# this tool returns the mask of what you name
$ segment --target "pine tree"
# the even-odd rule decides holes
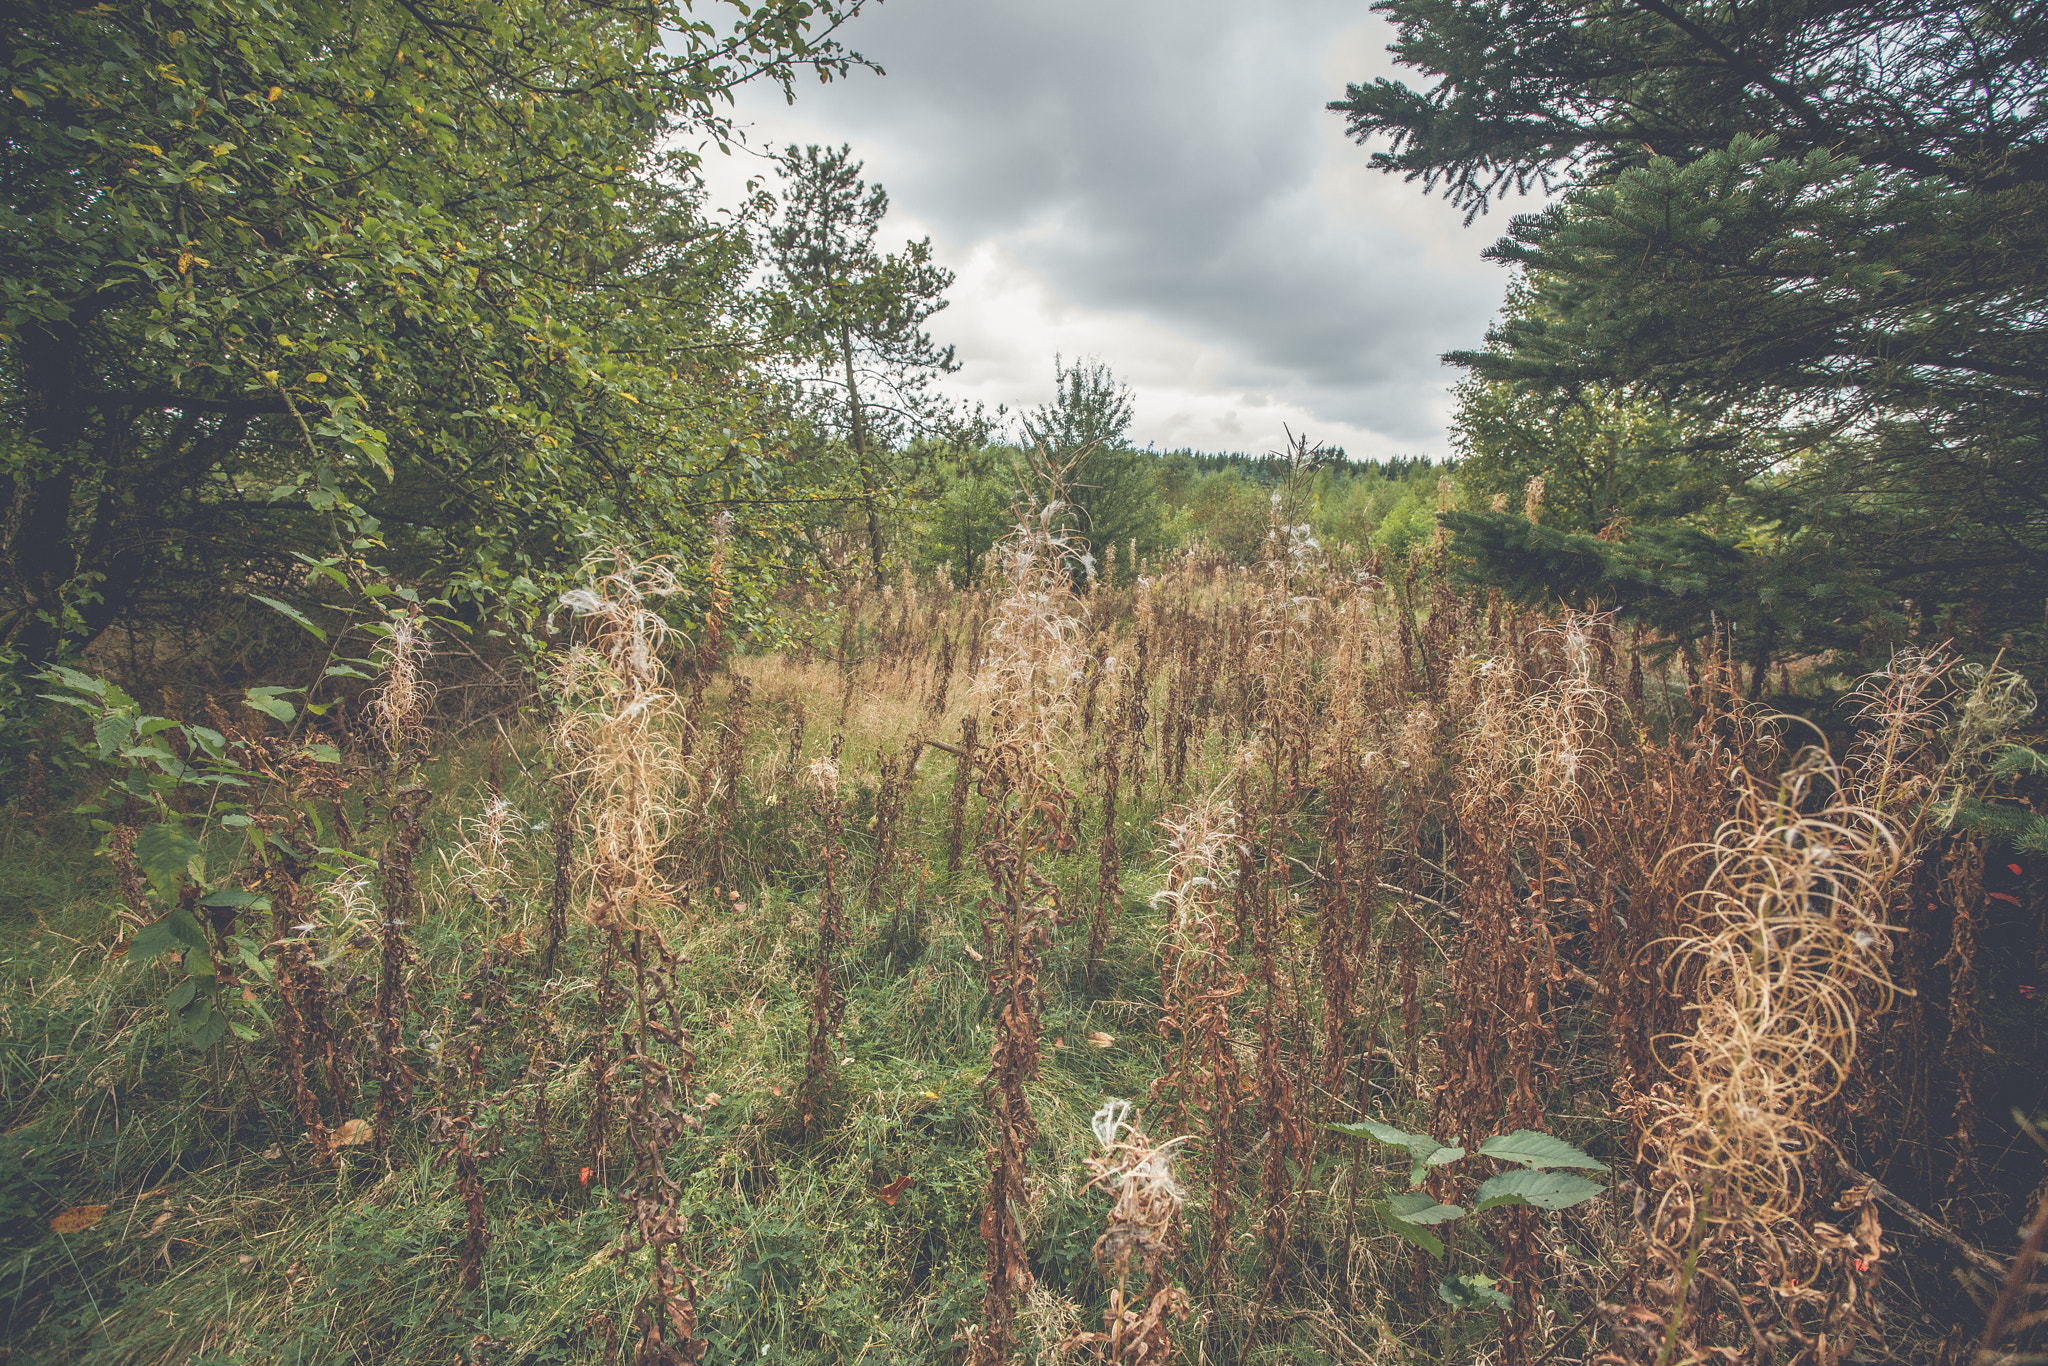
[[[1892,639],[1909,616],[1981,647],[2048,659],[2041,626],[2048,589],[2048,220],[2048,7],[1654,0],[1533,5],[1504,0],[1397,0],[1379,7],[1401,26],[1396,56],[1434,79],[1425,91],[1382,79],[1334,104],[1358,139],[1392,139],[1373,164],[1422,182],[1477,215],[1513,188],[1553,191],[1549,208],[1517,217],[1489,256],[1525,271],[1533,305],[1505,315],[1484,348],[1446,358],[1521,394],[1568,396],[1601,389],[1683,402],[1697,425],[1676,451],[1745,505],[1748,528],[1715,536],[1728,552],[1757,561],[1723,586],[1722,615],[1761,612],[1769,593],[1785,594],[1776,650],[1811,650],[1813,624],[1839,642]],[[1487,513],[1458,518],[1460,543],[1495,580],[1559,596],[1588,581],[1536,546],[1545,533],[1481,523]],[[1634,552],[1603,541],[1606,562],[1610,589]]]
[[[933,412],[929,381],[958,368],[952,347],[937,347],[923,324],[946,305],[943,295],[955,276],[932,261],[930,239],[906,244],[901,254],[881,253],[875,244],[890,201],[882,186],[866,184],[849,148],[788,147],[779,167],[785,182],[783,216],[769,231],[769,246],[777,278],[771,283],[778,329],[796,351],[814,365],[816,382],[837,388],[861,496],[872,576],[878,588],[885,582],[880,504],[893,480],[887,468],[890,431],[924,425]]]
[[[1055,357],[1056,398],[1022,421],[1027,441],[1067,472],[1063,478],[1069,503],[1072,537],[1086,544],[1088,559],[1081,568],[1083,586],[1093,579],[1109,545],[1125,546],[1135,540],[1141,554],[1156,547],[1158,528],[1156,493],[1157,477],[1152,457],[1129,446],[1127,436],[1136,412],[1130,391],[1100,360],[1078,361],[1071,368]]]

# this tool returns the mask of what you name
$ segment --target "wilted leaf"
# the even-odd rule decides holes
[[[91,1228],[103,1220],[109,1207],[105,1205],[83,1205],[67,1209],[49,1219],[48,1223],[52,1231],[62,1234],[77,1232]]]
[[[1573,1168],[1607,1170],[1607,1166],[1554,1136],[1524,1129],[1485,1140],[1478,1150],[1484,1155],[1536,1169],[1557,1168]]]
[[[1501,1174],[1489,1179],[1478,1188],[1475,1208],[1481,1210],[1503,1205],[1526,1204],[1553,1211],[1571,1208],[1602,1193],[1605,1188],[1599,1184],[1569,1173],[1522,1169]]]
[[[374,1137],[373,1129],[369,1122],[359,1118],[352,1118],[342,1123],[332,1134],[331,1139],[334,1146],[358,1146],[369,1143]]]

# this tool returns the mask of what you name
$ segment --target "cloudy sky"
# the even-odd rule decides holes
[[[1138,444],[1261,452],[1280,447],[1284,427],[1362,458],[1445,451],[1451,372],[1437,360],[1442,350],[1477,344],[1500,299],[1507,274],[1478,255],[1506,226],[1500,211],[1464,229],[1459,212],[1398,179],[1366,170],[1367,152],[1344,138],[1341,117],[1322,108],[1350,82],[1396,73],[1384,49],[1392,30],[1360,0],[1288,0],[1278,6],[1195,0],[886,0],[846,29],[847,41],[887,71],[800,89],[793,107],[769,86],[748,91],[739,108],[759,146],[848,143],[892,199],[885,241],[931,236],[936,257],[959,277],[930,330],[965,363],[945,387],[956,397],[1027,409],[1052,397],[1053,355],[1098,357],[1134,389]],[[711,154],[714,192],[768,171],[764,162]]]

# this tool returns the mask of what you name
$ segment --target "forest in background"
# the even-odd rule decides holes
[[[24,6],[0,35],[0,328],[0,749],[7,978],[0,1075],[0,1279],[6,1351],[20,1361],[967,1361],[2033,1362],[2042,1358],[2044,906],[2033,864],[2048,853],[2037,696],[2048,651],[2045,15],[2038,6],[1391,3],[1403,82],[1351,86],[1331,107],[1379,165],[1480,214],[1511,189],[1549,193],[1490,250],[1516,280],[1485,343],[1462,353],[1452,461],[1357,462],[1292,432],[1258,455],[1134,449],[1132,397],[1101,359],[1053,360],[1049,401],[1023,414],[961,409],[939,392],[958,360],[930,330],[952,279],[926,242],[885,243],[887,198],[848,148],[788,148],[741,205],[708,203],[697,161],[730,141],[733,88],[857,74],[857,4],[183,3]]]

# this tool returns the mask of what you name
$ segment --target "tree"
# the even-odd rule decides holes
[[[1080,581],[1083,588],[1094,578],[1110,546],[1126,547],[1134,540],[1141,555],[1160,543],[1156,469],[1152,457],[1131,447],[1126,438],[1136,411],[1130,391],[1100,360],[1079,361],[1071,368],[1055,357],[1056,399],[1022,420],[1027,441],[1064,471],[1071,531],[1087,548]]]
[[[775,462],[763,439],[767,392],[742,363],[749,340],[730,323],[748,266],[744,239],[697,212],[692,158],[660,149],[677,132],[724,133],[718,102],[752,76],[788,82],[801,66],[842,71],[852,59],[827,36],[845,12],[837,3],[769,0],[723,29],[666,0],[593,7],[562,0],[373,0],[269,6],[243,0],[177,0],[173,3],[19,6],[0,41],[0,185],[1,502],[12,514],[0,555],[0,648],[44,661],[153,606],[163,621],[296,568],[292,551],[374,543],[413,573],[476,598],[579,559],[590,535],[679,547],[722,501],[756,497]]]
[[[1811,625],[1839,650],[1896,638],[1918,614],[1936,631],[1948,606],[1979,644],[2048,658],[2040,628],[2048,584],[2048,352],[2048,105],[2048,11],[2041,7],[1773,0],[1736,7],[1678,0],[1529,5],[1501,0],[1399,0],[1378,6],[1401,26],[1396,55],[1435,80],[1426,91],[1382,79],[1334,104],[1358,139],[1392,139],[1372,160],[1480,213],[1510,187],[1558,191],[1547,210],[1517,217],[1489,256],[1524,270],[1533,305],[1507,313],[1481,349],[1446,358],[1521,395],[1603,394],[1684,405],[1690,426],[1674,451],[1742,505],[1741,526],[1717,531],[1682,513],[1663,519],[1690,551],[1743,567],[1721,585],[1785,629],[1751,642],[1759,654],[1817,648]],[[1454,516],[1460,545],[1536,592],[1609,581],[1606,575],[1546,577],[1534,559],[1508,567],[1490,558],[1535,536],[1471,513]],[[1628,579],[1626,541],[1578,546]]]
[[[892,434],[929,427],[936,413],[929,382],[958,368],[951,346],[939,348],[923,328],[928,319],[947,305],[942,295],[955,277],[932,261],[930,240],[908,243],[900,254],[881,254],[875,243],[889,204],[884,188],[864,183],[849,148],[825,149],[788,147],[779,167],[784,180],[782,215],[767,234],[775,277],[770,284],[776,332],[812,368],[815,383],[838,388],[864,513],[872,573],[877,586],[884,584],[882,528],[878,504],[890,479],[884,467]]]

